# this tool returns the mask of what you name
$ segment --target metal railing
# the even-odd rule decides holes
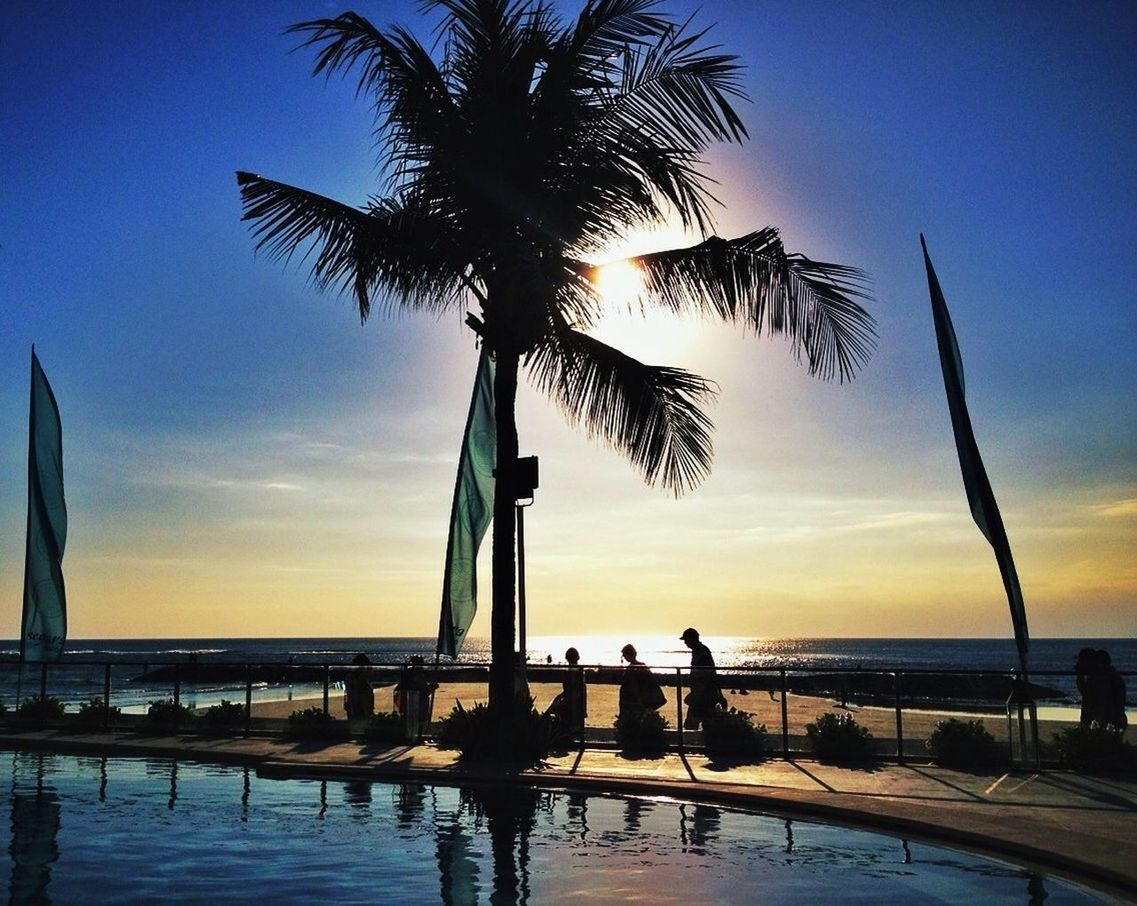
[[[244,735],[279,733],[287,729],[287,717],[258,717],[258,706],[281,701],[285,691],[301,690],[299,701],[313,702],[331,719],[340,715],[339,688],[354,671],[365,670],[380,693],[398,684],[406,665],[380,664],[357,667],[341,663],[182,661],[147,662],[109,661],[22,665],[14,662],[0,663],[0,699],[9,727],[33,724],[15,719],[30,697],[55,698],[81,710],[79,715],[65,712],[62,722],[48,718],[48,725],[75,725],[84,711],[84,699],[99,698],[104,706],[100,715],[87,703],[85,724],[93,729],[136,728],[147,724],[146,710],[154,700],[171,704],[166,728],[176,732],[204,729],[208,702],[243,698],[241,724],[226,728]],[[877,754],[902,761],[917,754],[910,746],[922,744],[934,722],[957,714],[985,721],[1014,746],[1014,717],[1006,702],[1018,679],[1014,671],[918,669],[868,670],[777,665],[721,668],[716,676],[731,706],[748,713],[767,727],[771,753],[787,757],[805,750],[803,709],[851,714],[854,719],[871,717],[878,733],[893,725],[895,736],[876,736]],[[624,668],[602,665],[578,667],[528,665],[525,674],[539,711],[543,709],[572,670],[580,671],[586,690],[620,685]],[[1051,728],[1077,724],[1077,695],[1072,671],[1037,671],[1031,675],[1034,702],[1070,710],[1043,720]],[[483,701],[489,677],[487,664],[424,666],[427,681]],[[684,691],[690,688],[690,668],[659,668],[652,671],[665,689],[674,690],[675,727],[670,736],[678,752],[697,747],[700,739],[685,727]],[[611,707],[594,710],[583,728],[582,740],[601,745],[611,742]],[[1132,687],[1133,671],[1120,671]],[[437,725],[427,725],[427,737]]]

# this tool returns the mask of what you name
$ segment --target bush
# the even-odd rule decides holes
[[[715,710],[703,724],[704,744],[707,754],[713,757],[730,756],[760,759],[765,753],[765,741],[767,730],[764,724],[754,725],[751,714],[732,707],[727,710]]]
[[[206,728],[218,732],[227,732],[244,726],[246,710],[244,705],[223,699],[220,703],[209,707],[203,716],[203,722]]]
[[[293,737],[300,738],[312,738],[327,737],[338,734],[341,728],[336,725],[341,723],[327,713],[319,706],[314,706],[293,711],[288,718],[288,734]]]
[[[512,714],[500,715],[482,702],[469,709],[464,708],[459,701],[449,716],[443,719],[436,740],[440,748],[458,748],[461,760],[472,761],[499,759],[515,761],[535,762],[545,758],[554,747],[560,745],[564,734],[556,720],[535,710],[532,697],[517,702]]]
[[[818,716],[816,722],[807,724],[806,728],[808,745],[819,759],[835,761],[861,761],[873,759],[872,734],[868,729],[858,724],[851,713],[836,714],[828,712]]]
[[[150,703],[144,723],[148,728],[171,729],[180,726],[185,726],[192,722],[192,711],[187,707],[170,699],[155,701]]]
[[[650,754],[661,753],[666,750],[665,731],[669,723],[658,711],[648,710],[634,711],[618,716],[614,722],[616,741],[620,748],[628,752]]]
[[[107,721],[117,719],[121,714],[121,709],[113,706],[108,709],[102,697],[95,697],[81,704],[77,714],[77,722],[87,726],[103,726]]]
[[[402,716],[395,712],[384,713],[380,712],[374,714],[368,722],[363,734],[365,739],[370,741],[383,742],[402,741],[404,737]]]
[[[65,704],[51,696],[36,695],[24,700],[17,708],[16,717],[20,722],[32,724],[41,724],[62,719],[65,712]]]
[[[1005,760],[1005,752],[981,720],[975,719],[966,721],[955,718],[938,721],[925,744],[935,762],[944,766],[972,768],[989,765]]]
[[[1122,734],[1093,724],[1089,726],[1079,725],[1062,729],[1055,733],[1053,741],[1058,761],[1062,766],[1083,770],[1114,770],[1133,769],[1137,764],[1132,748],[1124,742]]]

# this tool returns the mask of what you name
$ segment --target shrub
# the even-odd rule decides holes
[[[118,718],[121,713],[121,709],[115,706],[108,708],[102,697],[95,697],[81,704],[77,714],[77,721],[87,726],[103,726],[105,722]]]
[[[837,761],[857,761],[870,760],[873,756],[872,734],[868,729],[858,724],[851,713],[838,714],[827,712],[818,716],[816,722],[807,724],[806,728],[808,745],[819,759]]]
[[[187,707],[170,699],[159,701],[150,702],[144,724],[148,727],[153,728],[168,729],[189,724],[192,720],[192,711]]]
[[[26,699],[17,707],[16,716],[19,721],[34,724],[39,724],[62,719],[65,712],[65,704],[51,696],[36,695]]]
[[[481,702],[468,710],[458,702],[450,715],[443,719],[436,740],[439,747],[459,749],[461,760],[472,761],[496,759],[535,762],[545,758],[563,735],[558,723],[552,718],[536,711],[531,697],[517,702],[512,714],[502,715]]]
[[[402,741],[404,737],[402,716],[395,712],[380,712],[373,714],[363,732],[365,740],[380,742]]]
[[[220,732],[230,731],[243,726],[245,718],[246,710],[244,705],[223,699],[220,703],[209,707],[203,716],[203,723],[210,730]]]
[[[732,707],[727,710],[715,710],[703,724],[704,745],[707,753],[712,757],[727,756],[761,758],[765,753],[765,741],[767,730],[764,724],[754,725],[751,714]]]
[[[1124,742],[1122,734],[1093,724],[1089,726],[1079,725],[1062,729],[1055,733],[1053,741],[1058,761],[1062,766],[1084,770],[1111,770],[1132,769],[1137,761],[1131,748]]]
[[[302,738],[315,738],[336,735],[340,728],[336,726],[339,722],[319,706],[314,706],[293,711],[288,718],[288,734],[293,737]]]
[[[659,712],[648,709],[618,715],[614,723],[617,744],[621,749],[629,752],[651,754],[660,753],[666,750],[665,731],[669,723]]]
[[[1004,760],[1006,754],[981,720],[975,719],[966,721],[955,718],[938,721],[925,744],[935,762],[940,765],[958,767],[976,767],[994,764]]]
[[[8,713],[8,708],[5,702],[0,702],[0,718],[6,717]]]

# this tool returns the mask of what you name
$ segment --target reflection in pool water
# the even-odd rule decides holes
[[[497,786],[466,789],[352,781],[265,780],[249,769],[183,762],[0,752],[0,802],[11,819],[6,874],[12,903],[233,902],[255,898],[282,902],[498,904],[599,903],[636,899],[649,903],[958,902],[1053,903],[1095,902],[1094,894],[1079,887],[975,856],[861,831],[698,804]]]

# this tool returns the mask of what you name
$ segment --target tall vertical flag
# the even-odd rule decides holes
[[[476,613],[477,576],[476,571],[477,552],[493,514],[495,485],[494,470],[496,462],[496,429],[493,387],[494,381],[494,364],[484,347],[479,362],[463,440],[453,501],[444,575],[437,652],[456,658]]]
[[[924,237],[920,236],[927,273],[933,318],[948,405],[965,489],[973,519],[994,550],[1007,596],[1022,670],[1026,671],[1029,640],[1025,607],[1012,555],[1003,522],[978,449],[966,403],[963,366],[954,331],[945,300],[928,253]]]
[[[21,659],[25,661],[55,661],[61,657],[66,637],[66,602],[62,566],[67,530],[67,515],[64,495],[61,422],[57,402],[33,348],[31,355],[31,374],[29,431],[28,507],[21,648]]]

